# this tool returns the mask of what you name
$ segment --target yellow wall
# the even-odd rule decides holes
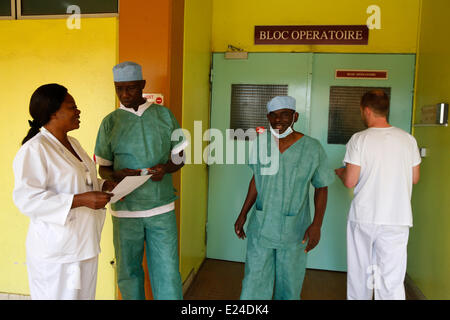
[[[29,128],[27,121],[30,117],[28,111],[29,100],[33,91],[40,85],[51,82],[59,83],[67,87],[81,110],[81,126],[79,130],[69,133],[78,139],[89,154],[93,154],[97,129],[103,117],[114,109],[115,101],[115,94],[113,85],[112,68],[116,62],[117,42],[117,18],[90,18],[81,20],[81,29],[67,29],[65,20],[22,20],[0,21],[0,73],[1,101],[0,131],[2,154],[0,158],[0,175],[2,179],[0,194],[0,292],[23,294],[29,294],[28,281],[25,262],[25,242],[29,219],[18,211],[12,201],[12,192],[14,184],[12,162],[22,140]],[[109,262],[114,258],[111,217],[107,216],[101,242],[102,251],[99,262],[97,299],[115,299],[114,271]]]
[[[414,133],[419,145],[428,149],[429,156],[422,159],[421,170],[421,181],[414,187],[412,200],[414,217],[414,226],[411,230],[410,241],[408,251],[408,273],[428,299],[450,299],[450,234],[448,230],[450,223],[450,199],[448,195],[450,188],[450,168],[449,164],[450,154],[450,127],[416,127]],[[416,89],[416,120],[420,121],[420,113],[421,107],[441,102],[450,103],[450,43],[442,38],[442,34],[447,34],[449,30],[447,19],[447,15],[450,10],[450,2],[446,0],[437,0],[431,1],[425,0],[422,5],[419,46],[418,51],[418,65]]]
[[[341,52],[416,53],[420,0],[324,0],[320,1],[292,0],[275,1],[271,0],[185,0],[184,23],[184,48],[182,102],[182,127],[193,133],[194,121],[203,121],[203,130],[209,129],[209,73],[211,53],[227,51],[228,44],[254,52]],[[32,92],[42,83],[57,82],[67,86],[81,110],[81,128],[71,133],[79,139],[88,153],[93,153],[96,132],[102,118],[114,109],[115,98],[111,68],[117,61],[117,32],[118,20],[114,18],[83,18],[80,30],[68,30],[64,20],[26,20],[0,21],[0,84],[2,91],[0,134],[3,155],[0,159],[0,174],[3,178],[0,193],[0,292],[29,294],[25,260],[25,240],[29,219],[19,213],[11,199],[13,184],[12,161],[28,128],[28,104]],[[419,144],[429,147],[430,157],[424,159],[422,166],[422,181],[414,188],[413,199],[415,225],[411,232],[408,272],[428,298],[450,298],[450,281],[447,272],[450,266],[450,239],[444,226],[449,226],[448,197],[443,200],[437,197],[450,188],[449,182],[439,178],[448,175],[448,147],[450,140],[448,128],[419,128],[414,131]],[[253,41],[254,25],[365,24],[368,16],[365,9],[372,4],[380,5],[381,9],[382,29],[371,31],[369,46],[254,46]],[[450,9],[447,0],[424,1],[419,52],[419,64],[416,102],[418,109],[424,104],[449,101],[450,68],[447,59],[450,53],[449,44],[441,39],[436,29],[447,30],[445,13]],[[197,271],[205,256],[205,226],[207,214],[207,196],[208,180],[206,164],[184,166],[181,172],[180,264],[183,282],[192,270]],[[111,218],[107,216],[102,238],[97,291],[97,299],[112,299],[116,298],[114,270],[109,263],[114,258]]]
[[[419,13],[419,0],[323,0],[317,1],[295,0],[285,0],[281,1],[267,0],[213,0],[213,16],[212,43],[214,52],[226,52],[228,44],[253,52],[324,52],[381,53],[416,53],[417,28]],[[366,24],[369,16],[366,12],[369,5],[378,5],[381,10],[381,30],[370,30],[369,45],[365,46],[334,46],[254,45],[254,25],[325,25]]]
[[[193,139],[194,121],[203,121],[203,130],[209,129],[209,73],[211,54],[211,2],[202,0],[185,0],[185,6],[183,80],[183,98],[182,127],[190,131]],[[204,259],[206,250],[205,241],[205,228],[207,208],[207,169],[205,164],[189,164],[182,168],[181,175],[181,206],[180,255],[181,273],[183,282],[194,268],[195,273]],[[191,141],[191,151],[195,147]]]

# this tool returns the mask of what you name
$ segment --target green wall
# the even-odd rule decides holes
[[[448,195],[450,188],[450,127],[415,127],[414,134],[420,147],[426,147],[428,151],[428,156],[422,159],[421,172],[421,180],[414,188],[412,197],[414,220],[414,225],[411,231],[408,252],[408,274],[428,299],[450,299],[450,199]],[[415,114],[417,121],[420,121],[420,112],[422,106],[434,104],[440,102],[450,102],[450,41],[441,37],[449,31],[447,16],[450,9],[450,2],[446,0],[422,1],[419,47],[418,45],[418,67],[416,87],[416,107]]]

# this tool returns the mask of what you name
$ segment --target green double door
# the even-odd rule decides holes
[[[220,130],[225,141],[223,143],[235,147],[234,151],[238,150],[238,144],[244,144],[247,150],[249,141],[234,140],[226,131],[234,120],[231,110],[234,97],[233,88],[240,85],[267,86],[278,86],[286,88],[285,93],[296,98],[299,121],[295,124],[294,129],[318,139],[326,151],[331,169],[340,167],[345,153],[345,144],[329,143],[330,93],[332,87],[378,87],[389,88],[391,103],[390,123],[409,132],[411,128],[415,55],[363,54],[323,54],[301,53],[249,53],[248,58],[240,60],[226,59],[223,53],[213,54],[212,80],[211,128]],[[209,181],[207,235],[207,258],[244,262],[246,253],[246,240],[238,239],[234,232],[234,223],[241,209],[246,196],[252,173],[249,167],[237,161],[233,163],[209,164]],[[308,254],[308,268],[339,271],[346,271],[346,218],[354,191],[346,189],[337,179],[329,188],[327,208],[322,228],[322,236],[319,245]],[[387,70],[388,79],[383,80],[351,79],[335,79],[336,69],[367,70]],[[313,204],[313,189],[311,188],[310,199]],[[224,150],[224,158],[229,150]]]

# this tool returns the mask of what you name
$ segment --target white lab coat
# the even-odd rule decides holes
[[[69,137],[70,143],[83,162],[81,162],[68,150],[45,128],[41,128],[41,132],[24,144],[17,153],[13,163],[15,182],[13,197],[14,202],[21,212],[30,217],[30,222],[26,244],[27,257],[50,263],[70,263],[90,259],[97,256],[100,252],[100,239],[105,217],[105,209],[95,210],[85,207],[71,209],[72,201],[75,194],[96,190],[100,190],[104,180],[98,179],[95,164],[75,138]]]

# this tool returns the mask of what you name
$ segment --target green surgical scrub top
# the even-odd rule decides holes
[[[165,164],[169,159],[172,150],[180,141],[171,141],[171,133],[180,127],[175,117],[169,109],[161,105],[153,104],[140,116],[119,108],[112,112],[103,119],[98,132],[95,149],[95,154],[102,158],[113,162],[113,170],[120,170],[125,168],[136,169],[150,168],[158,164]],[[139,211],[152,209],[173,202],[177,197],[173,186],[171,174],[165,174],[162,180],[155,182],[150,179],[123,199],[111,205],[113,211]]]
[[[271,133],[265,132],[254,141],[248,165],[253,170],[257,192],[257,197],[255,205],[255,211],[249,220],[248,232],[252,232],[259,238],[261,245],[271,248],[281,248],[294,245],[300,245],[306,230],[311,225],[311,219],[309,195],[310,185],[316,188],[326,187],[334,181],[335,175],[333,171],[328,165],[327,157],[324,150],[319,141],[306,135],[297,141],[281,154]],[[278,170],[264,174],[263,168],[268,168],[277,157],[279,162]],[[266,147],[262,148],[262,143],[266,143]]]

